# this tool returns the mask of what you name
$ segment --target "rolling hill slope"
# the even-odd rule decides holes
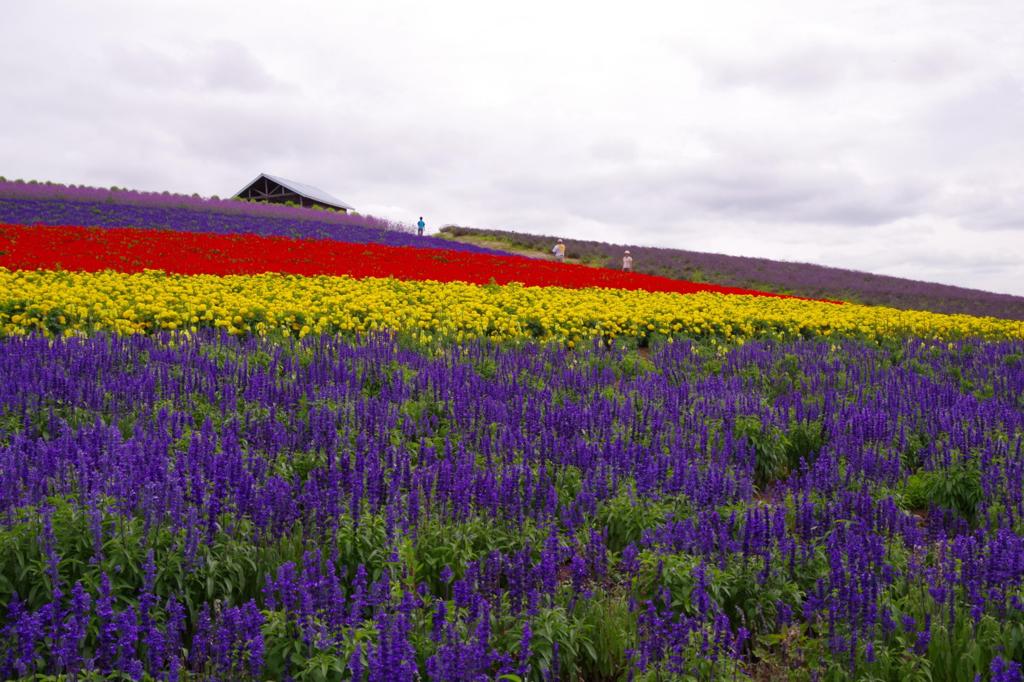
[[[1006,319],[1024,320],[1024,297],[811,264],[681,250],[566,239],[567,258],[601,267],[618,268],[623,250],[628,248],[634,257],[636,272],[719,285],[762,290],[811,298],[843,300],[871,305],[881,305],[902,309],[989,316]],[[557,237],[446,225],[441,233],[454,241],[546,256]]]

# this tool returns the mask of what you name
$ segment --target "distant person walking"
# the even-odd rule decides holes
[[[633,272],[633,259],[631,255],[629,250],[626,250],[622,259],[622,270],[625,272]]]
[[[418,236],[423,236],[425,228],[425,221],[421,215],[417,224],[417,232]]]
[[[561,263],[565,257],[565,253],[566,249],[563,240],[559,239],[555,246],[553,247],[552,252],[556,261]]]

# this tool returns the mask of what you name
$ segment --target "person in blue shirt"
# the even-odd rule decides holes
[[[421,215],[417,224],[417,232],[418,236],[424,236],[425,224],[424,220]]]

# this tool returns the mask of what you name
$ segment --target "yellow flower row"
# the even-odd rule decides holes
[[[265,333],[275,330],[290,334],[367,332],[387,329],[410,333],[422,340],[485,337],[500,339],[524,337],[571,342],[590,337],[709,336],[740,340],[754,336],[852,335],[869,338],[911,335],[943,339],[975,336],[993,339],[1024,338],[1021,322],[846,304],[842,305],[787,299],[705,293],[687,295],[604,289],[574,290],[554,287],[494,286],[368,278],[287,276],[271,274],[243,276],[187,276],[150,272],[140,274],[10,271],[0,267],[0,335],[15,335],[37,330],[52,334],[107,330],[125,334],[177,329],[222,328],[232,333]]]

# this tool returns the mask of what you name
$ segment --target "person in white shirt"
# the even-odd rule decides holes
[[[622,270],[625,272],[633,272],[633,259],[631,255],[629,250],[626,250],[622,259]]]
[[[556,261],[561,262],[564,260],[566,249],[563,240],[559,239],[556,245],[553,247],[552,252],[554,255]]]

